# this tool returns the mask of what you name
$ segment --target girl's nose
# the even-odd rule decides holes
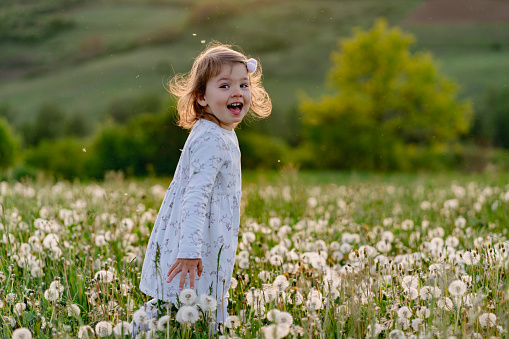
[[[240,89],[239,88],[235,88],[237,89],[234,89],[232,93],[232,97],[241,97],[242,95],[242,93]]]

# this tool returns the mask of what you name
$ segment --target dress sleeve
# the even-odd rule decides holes
[[[188,170],[189,177],[188,182],[183,198],[181,216],[179,247],[178,258],[188,259],[197,258],[201,258],[201,249],[203,242],[203,231],[205,223],[207,207],[213,187],[216,183],[219,171],[227,159],[227,146],[220,136],[211,133],[207,133],[197,138],[189,147],[190,157],[190,162]]]

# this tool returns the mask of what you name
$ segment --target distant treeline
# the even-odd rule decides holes
[[[328,74],[331,94],[317,99],[303,97],[292,116],[292,134],[267,135],[267,120],[258,121],[246,118],[237,130],[242,154],[243,169],[276,169],[286,166],[310,169],[328,169],[374,171],[458,170],[478,171],[490,169],[509,170],[509,89],[494,89],[489,91],[475,114],[469,100],[458,100],[455,83],[442,75],[435,69],[431,54],[409,52],[414,38],[396,28],[389,29],[384,20],[379,20],[369,32],[357,30],[352,38],[341,40],[338,50],[332,54],[333,66]],[[6,105],[0,107],[0,168],[12,170],[4,171],[4,177],[18,178],[28,174],[34,176],[39,169],[58,178],[101,178],[109,171],[121,171],[130,176],[159,176],[172,175],[177,163],[188,132],[176,126],[177,113],[174,102],[164,102],[157,94],[143,93],[139,97],[119,98],[112,100],[100,124],[96,127],[87,125],[87,118],[82,114],[70,114],[53,102],[41,106],[33,122],[17,121],[15,109]]]

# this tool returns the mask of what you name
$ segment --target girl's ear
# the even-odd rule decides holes
[[[201,94],[198,94],[197,97],[197,101],[200,106],[205,107],[207,106],[207,101],[204,95],[204,94],[199,93]]]

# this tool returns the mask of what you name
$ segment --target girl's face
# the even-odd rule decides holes
[[[228,65],[223,65],[220,72],[217,76],[210,78],[206,86],[205,95],[198,97],[198,103],[203,107],[206,112],[211,113],[220,121],[220,126],[225,129],[229,130],[233,130],[234,124],[240,123],[249,110],[251,99],[251,91],[249,85],[249,76],[245,64],[238,63],[232,66]]]

